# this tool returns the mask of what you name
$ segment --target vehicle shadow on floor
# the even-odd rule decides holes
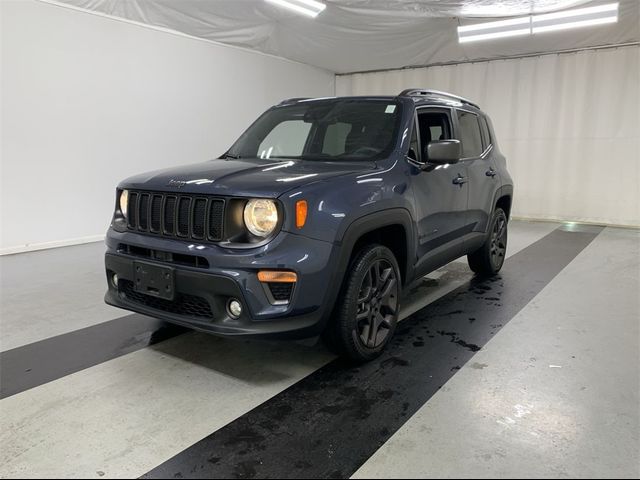
[[[247,339],[223,338],[195,331],[187,331],[186,333],[169,340],[148,347],[160,354],[168,356],[208,369],[214,374],[222,375],[255,385],[266,385],[280,382],[289,378],[307,374],[312,372],[334,359],[334,355],[320,342],[304,344],[300,342],[286,341],[248,340]]]
[[[166,324],[158,334],[166,328],[176,333],[176,338],[154,343],[149,347],[157,352],[209,369],[214,373],[220,374],[257,385],[266,385],[306,373],[310,373],[325,365],[336,358],[319,338],[300,341],[272,341],[256,339],[225,338],[176,327]],[[425,277],[421,283],[412,286],[403,301],[407,311],[405,315],[401,314],[401,319],[424,309],[431,303],[471,277],[466,265],[454,262],[433,273],[431,277]]]

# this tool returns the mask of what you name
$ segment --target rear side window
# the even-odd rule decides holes
[[[459,134],[462,145],[462,154],[463,158],[477,157],[481,155],[483,150],[482,143],[482,138],[478,116],[472,113],[463,111],[458,111],[457,113],[459,126],[460,130]]]
[[[482,133],[483,141],[485,149],[490,145],[492,144],[492,141],[486,118],[485,117],[481,117],[480,122]]]

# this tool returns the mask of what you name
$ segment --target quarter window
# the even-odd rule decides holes
[[[463,158],[471,158],[480,156],[483,150],[482,143],[482,138],[478,116],[472,113],[463,111],[458,111],[457,113],[460,132],[460,140],[462,144],[462,154]]]
[[[482,117],[480,121],[480,122],[482,133],[484,148],[486,149],[492,142],[491,137],[486,118]]]

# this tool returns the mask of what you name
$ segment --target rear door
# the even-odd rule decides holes
[[[456,134],[462,145],[462,163],[466,166],[468,179],[468,210],[465,222],[469,232],[486,232],[492,210],[495,192],[499,185],[500,181],[493,157],[493,150],[485,118],[476,112],[463,109],[456,109],[457,130]],[[477,241],[482,236],[475,235]]]

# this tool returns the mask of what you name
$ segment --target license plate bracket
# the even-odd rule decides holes
[[[174,300],[175,296],[175,276],[173,268],[153,264],[145,262],[133,261],[134,271],[134,290],[143,294],[167,300]]]

